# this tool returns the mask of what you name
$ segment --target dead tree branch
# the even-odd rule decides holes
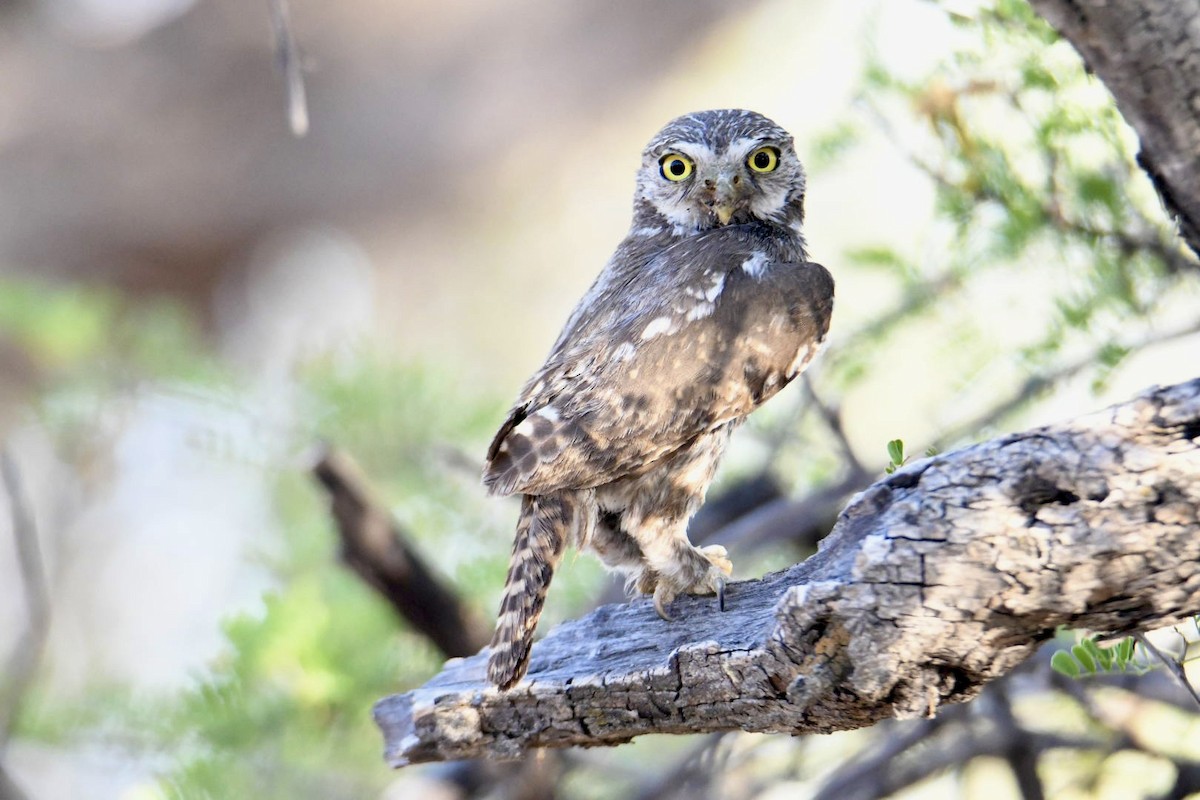
[[[478,651],[490,638],[490,632],[461,599],[456,591],[429,568],[381,504],[373,502],[364,478],[349,456],[334,450],[327,450],[321,454],[311,471],[329,494],[332,512],[341,538],[343,561],[392,604],[398,613],[448,656],[464,656]]]
[[[23,699],[40,661],[49,627],[50,617],[49,595],[34,516],[15,460],[6,448],[0,451],[0,473],[9,503],[12,529],[28,615],[28,622],[0,679],[0,755],[5,750]]]
[[[1177,622],[1200,608],[1200,378],[1066,423],[1018,433],[911,464],[865,490],[845,509],[817,555],[788,570],[729,587],[727,614],[716,613],[709,597],[682,601],[678,622],[659,620],[648,601],[603,607],[582,619],[559,626],[535,647],[527,681],[501,694],[484,682],[485,654],[450,662],[439,676],[415,691],[381,700],[375,710],[392,764],[482,756],[515,757],[529,748],[618,744],[645,733],[688,733],[737,729],[797,734],[864,727],[885,718],[933,715],[942,704],[970,700],[989,682],[1013,670],[1061,625],[1113,632],[1139,630]]]
[[[307,135],[309,124],[307,97],[303,74],[303,66],[300,52],[292,27],[290,10],[286,0],[269,0],[269,8],[278,65],[286,80],[286,89],[288,120],[293,135],[299,138]]]
[[[342,543],[342,560],[392,605],[396,612],[449,656],[463,656],[478,651],[490,639],[489,631],[452,586],[439,577],[426,565],[386,507],[373,498],[364,476],[348,454],[324,447],[311,470],[330,496],[331,509]],[[521,763],[497,764],[481,760],[468,760],[447,766],[436,780],[447,792],[466,797],[478,796],[499,785],[505,786],[506,796],[512,800],[545,800],[553,797],[553,788],[563,767],[560,758],[530,758]]]

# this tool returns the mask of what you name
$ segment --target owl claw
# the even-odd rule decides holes
[[[667,622],[672,622],[676,619],[667,611],[666,607],[674,600],[675,592],[670,591],[664,583],[659,583],[654,593],[654,606],[657,613],[660,618]]]
[[[725,591],[726,583],[723,577],[717,577],[715,581],[718,608],[720,612],[724,612],[726,610],[725,603]]]

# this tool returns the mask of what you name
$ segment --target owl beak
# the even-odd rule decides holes
[[[736,194],[737,186],[734,180],[734,175],[729,172],[722,172],[717,175],[713,189],[713,199],[711,207],[721,224],[725,225],[729,223],[736,209]]]

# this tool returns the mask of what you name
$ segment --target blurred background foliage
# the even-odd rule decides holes
[[[1136,139],[1073,50],[1019,0],[975,3],[833,4],[758,3],[735,15],[704,3],[684,12],[674,38],[644,32],[665,22],[624,6],[536,7],[552,41],[600,23],[612,41],[664,51],[632,60],[655,75],[637,98],[617,98],[595,75],[543,90],[592,97],[597,108],[501,126],[483,137],[493,106],[430,152],[450,112],[469,122],[482,68],[454,49],[480,40],[467,15],[446,21],[457,32],[411,50],[411,70],[448,69],[439,96],[398,122],[393,109],[367,122],[333,108],[356,98],[336,50],[312,67],[314,143],[300,163],[339,153],[296,184],[265,178],[272,192],[304,194],[356,146],[395,151],[380,168],[396,185],[335,186],[322,201],[240,204],[260,234],[220,229],[221,245],[199,242],[195,229],[142,218],[157,240],[88,238],[68,219],[60,239],[106,244],[82,254],[7,230],[8,265],[0,271],[0,357],[7,376],[0,417],[38,514],[54,619],[38,671],[3,686],[18,708],[4,754],[10,775],[32,797],[219,798],[524,796],[501,776],[476,789],[453,767],[388,773],[368,711],[374,700],[428,679],[444,657],[341,563],[326,499],[308,473],[316,444],[329,441],[354,456],[415,546],[482,618],[490,618],[503,580],[515,508],[485,499],[477,481],[480,456],[517,386],[621,233],[636,152],[650,130],[690,106],[757,105],[796,132],[811,171],[809,241],[840,282],[834,341],[802,388],[787,392],[746,427],[722,472],[714,499],[765,473],[791,498],[837,486],[843,498],[885,469],[888,441],[902,435],[909,453],[946,449],[1003,431],[1091,410],[1148,384],[1194,378],[1200,350],[1200,268],[1179,243],[1135,157]],[[1041,760],[1040,773],[1052,797],[1159,796],[1200,756],[1196,714],[1139,694],[1133,682],[1089,694],[1050,675],[1046,658],[1035,690],[947,714],[924,730],[975,729],[1002,707],[1023,735],[1052,734],[1075,743]],[[894,725],[830,737],[792,740],[744,735],[643,741],[612,751],[565,755],[552,782],[559,797],[798,797],[833,785],[912,730]],[[98,47],[103,60],[132,47],[141,59],[172,38],[186,42],[180,65],[198,45],[188,20],[237,19],[229,4],[182,5],[138,30],[36,34],[47,10],[21,3],[0,10],[39,48]],[[809,115],[798,63],[784,60],[768,91],[752,79],[768,57],[788,52],[809,17],[818,38],[836,28],[856,50],[833,67],[846,91]],[[997,756],[984,749],[913,779],[915,796],[1015,797],[1016,783]],[[593,559],[568,560],[554,587],[544,627],[584,612],[611,585]],[[381,8],[364,4],[326,10],[294,3],[301,45],[322,48],[321,24],[362,37]],[[741,578],[793,562],[813,545],[791,529],[734,548]],[[287,150],[280,88],[238,100],[278,142]],[[434,12],[418,8],[365,40],[364,65],[412,44],[411,33],[384,35]],[[1105,727],[1119,716],[1126,733],[1144,717],[1176,733],[1117,748]],[[26,617],[19,570],[7,565],[14,601],[0,623],[15,642]],[[171,195],[152,186],[137,203],[113,197],[122,219]],[[0,139],[0,161],[12,176],[28,142]],[[237,37],[244,54],[268,49],[266,25]],[[265,145],[236,159],[254,177],[271,154]],[[173,235],[185,244],[155,272],[153,257]],[[622,101],[633,107],[621,132],[604,122]],[[535,97],[488,84],[507,103],[537,104]],[[443,167],[435,192],[422,184],[431,158]],[[780,31],[762,48],[752,34],[769,22]],[[204,125],[203,105],[187,120],[168,115],[171,125]],[[270,68],[258,56],[246,59],[239,75]],[[181,187],[183,212],[203,195]],[[557,47],[535,54],[552,71]],[[545,176],[546,164],[579,172]],[[144,261],[121,272],[132,251]]]

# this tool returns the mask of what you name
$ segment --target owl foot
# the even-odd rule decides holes
[[[644,595],[654,593],[659,585],[659,575],[651,569],[646,568],[634,580],[633,585],[637,593]]]
[[[712,565],[707,574],[706,578],[717,597],[719,611],[725,612],[725,589],[726,583],[725,578],[732,574],[732,565],[725,548],[719,545],[712,545],[697,549],[706,557]]]
[[[727,549],[720,545],[710,545],[701,548],[697,548],[698,552],[704,556],[713,566],[726,576],[732,575],[732,564],[728,556]]]
[[[671,581],[665,573],[657,574],[657,585],[653,586],[654,606],[659,616],[666,621],[673,621],[673,617],[667,612],[666,607],[681,593],[706,595],[717,594],[718,608],[723,612],[726,579],[732,572],[732,565],[725,548],[719,545],[711,545],[701,548],[696,548],[691,552],[704,558],[704,562],[696,558],[698,568],[693,571],[690,579],[680,576]]]
[[[675,598],[679,593],[664,582],[660,582],[654,591],[654,606],[657,613],[660,618],[667,622],[672,622],[676,619],[665,609]]]

